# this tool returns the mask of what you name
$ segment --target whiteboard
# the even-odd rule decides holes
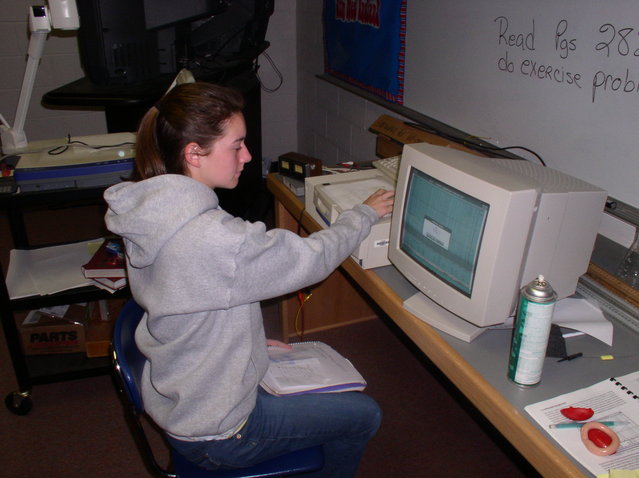
[[[639,1],[633,0],[408,0],[407,17],[405,96],[404,106],[501,147],[516,145],[530,148],[540,155],[549,166],[580,178],[607,190],[610,196],[639,208]],[[530,158],[535,157],[514,149],[515,154]]]

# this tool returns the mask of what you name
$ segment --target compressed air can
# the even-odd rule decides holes
[[[518,385],[526,387],[535,385],[540,382],[551,325],[552,317],[556,300],[556,293],[542,275],[539,276],[521,289],[508,368],[508,378]]]

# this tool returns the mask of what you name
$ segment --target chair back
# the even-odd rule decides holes
[[[129,300],[122,310],[115,324],[112,345],[113,360],[116,371],[120,376],[125,391],[131,403],[138,414],[143,414],[144,406],[141,396],[140,387],[142,372],[146,359],[139,350],[135,342],[135,331],[144,314],[144,310],[133,300]]]

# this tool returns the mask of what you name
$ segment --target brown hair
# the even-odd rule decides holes
[[[187,174],[183,151],[187,144],[195,142],[204,150],[208,150],[211,145],[222,136],[226,125],[232,116],[242,111],[244,104],[241,94],[235,90],[204,82],[197,82],[178,85],[161,98],[156,105],[149,110],[142,119],[137,133],[135,169],[132,175],[132,181],[138,181],[163,174]]]

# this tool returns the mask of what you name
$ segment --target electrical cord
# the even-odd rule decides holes
[[[513,149],[517,149],[525,151],[535,156],[544,167],[546,167],[546,164],[539,154],[528,148],[523,146],[496,147],[482,146],[482,148],[491,151],[507,151]]]
[[[405,122],[406,125],[443,138],[463,145],[482,153],[498,151],[507,151],[517,149],[525,151],[535,156],[544,167],[547,165],[540,155],[534,151],[524,146],[513,146],[499,147],[487,145],[482,145],[468,140],[467,138],[474,138],[474,136],[469,136],[466,138],[459,138],[455,136],[446,134],[440,131],[415,122]],[[507,158],[511,160],[516,158]]]
[[[300,340],[303,340],[305,331],[305,316],[303,306],[312,296],[312,291],[308,288],[298,291],[297,294],[299,305],[294,321],[294,325],[296,333]],[[297,218],[295,218],[297,223],[297,235],[300,236],[302,232],[302,219],[306,208],[302,208]]]
[[[279,90],[283,84],[283,76],[281,72],[277,67],[275,63],[271,57],[265,51],[260,55],[264,56],[271,66],[276,75],[279,80],[279,84],[273,88],[269,88],[265,86],[259,74],[260,73],[255,73],[258,79],[262,90],[269,93],[273,93]]]
[[[47,151],[47,154],[52,155],[58,155],[62,154],[68,150],[71,145],[80,145],[90,149],[98,150],[102,149],[115,148],[125,146],[131,146],[135,144],[134,142],[125,142],[117,144],[109,145],[90,145],[82,141],[76,140],[71,140],[71,135],[67,135],[67,144],[57,146]]]
[[[302,341],[304,340],[305,326],[305,316],[303,307],[307,301],[314,295],[310,291],[306,293],[299,291],[297,293],[299,304],[298,310],[295,317],[295,328],[298,338]]]

